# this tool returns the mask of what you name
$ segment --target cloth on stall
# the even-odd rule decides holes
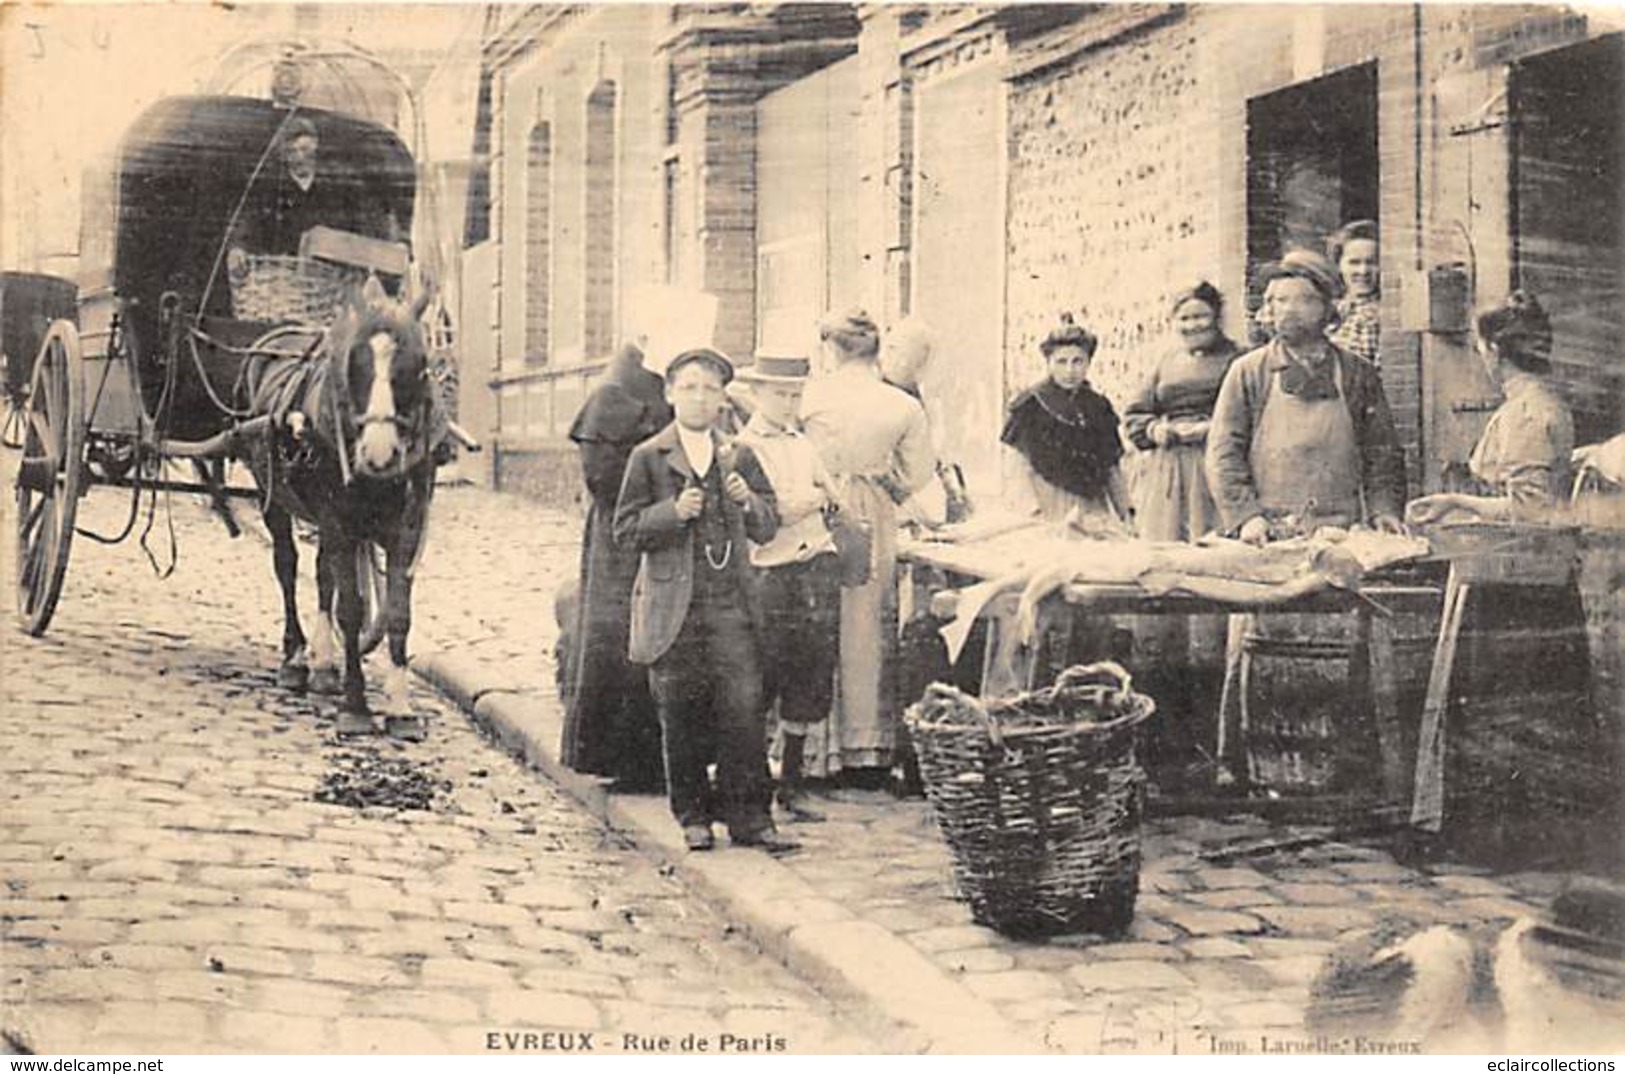
[[[1581,447],[1572,453],[1572,463],[1578,476],[1595,476],[1614,486],[1625,486],[1625,434],[1620,434],[1606,441]]]
[[[962,591],[955,618],[942,629],[953,659],[957,660],[972,625],[989,602],[1004,593],[1019,591],[1022,595],[1016,618],[1018,629],[1030,634],[1036,619],[1036,605],[1069,584],[1135,585],[1149,597],[1181,594],[1257,608],[1273,607],[1327,588],[1358,589],[1362,577],[1373,571],[1426,556],[1431,548],[1426,540],[1363,530],[1272,543],[1261,548],[1222,538],[1199,544],[1149,542],[1129,540],[1076,541],[1025,532],[1006,535],[1012,569],[1003,576]]]

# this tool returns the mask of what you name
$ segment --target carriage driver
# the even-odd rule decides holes
[[[255,181],[232,227],[228,241],[227,270],[234,282],[247,276],[249,254],[291,256],[299,254],[301,239],[310,228],[321,225],[343,230],[368,233],[372,237],[398,241],[401,237],[399,223],[387,208],[369,211],[356,196],[355,187],[324,166],[317,127],[307,116],[293,115],[280,129],[277,146],[279,166],[268,165]]]

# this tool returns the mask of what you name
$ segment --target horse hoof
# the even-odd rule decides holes
[[[335,726],[336,733],[341,737],[371,736],[376,730],[371,715],[345,711],[338,714]]]
[[[410,742],[424,742],[427,737],[426,721],[420,716],[411,715],[407,716],[386,716],[385,727],[386,733],[393,739]]]
[[[338,671],[334,668],[317,668],[309,674],[309,689],[312,693],[324,695],[339,695],[342,691],[342,684]]]
[[[277,674],[277,684],[280,688],[297,691],[303,691],[308,688],[310,675],[308,667],[296,664],[284,664],[279,667]]]

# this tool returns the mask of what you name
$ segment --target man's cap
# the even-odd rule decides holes
[[[1258,286],[1263,288],[1276,279],[1293,278],[1306,280],[1320,292],[1329,304],[1335,303],[1342,291],[1340,273],[1327,258],[1313,251],[1304,249],[1295,249],[1285,254],[1280,260],[1265,267],[1258,276]]]
[[[291,142],[297,138],[306,136],[315,138],[319,137],[317,127],[311,119],[303,115],[296,115],[288,117],[281,128],[279,136],[281,141],[285,143]]]
[[[719,351],[709,347],[700,347],[683,351],[673,358],[665,371],[665,379],[668,384],[673,382],[682,367],[698,362],[706,364],[718,372],[725,386],[734,378],[734,368],[732,362]]]
[[[752,365],[741,369],[738,374],[741,380],[762,383],[793,384],[798,385],[805,382],[811,371],[811,360],[804,356],[759,354]]]

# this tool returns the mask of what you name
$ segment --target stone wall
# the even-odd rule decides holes
[[[1010,94],[1007,313],[1005,390],[1007,397],[1043,375],[1038,345],[1063,310],[1071,312],[1102,340],[1091,375],[1092,383],[1120,404],[1167,338],[1169,295],[1201,278],[1221,282],[1219,131],[1209,49],[1200,43],[1202,12],[1145,29],[1013,84]]]
[[[495,485],[502,491],[521,495],[554,508],[576,508],[584,513],[586,509],[586,493],[581,474],[578,452],[574,444],[564,441],[553,443],[533,443],[520,446],[499,445],[492,456],[495,473]]]

